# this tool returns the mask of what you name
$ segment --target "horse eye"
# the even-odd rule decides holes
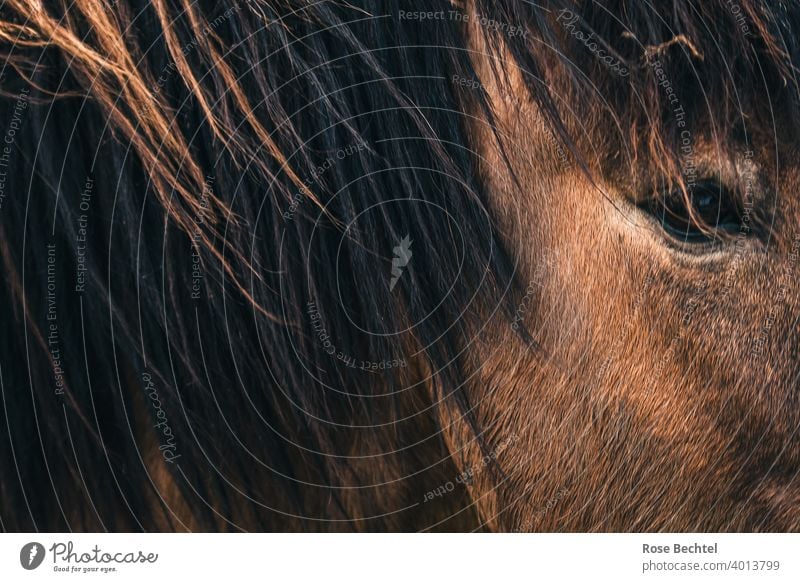
[[[697,244],[714,242],[728,234],[736,233],[741,228],[741,215],[735,201],[734,195],[714,179],[695,183],[690,189],[688,200],[682,191],[665,192],[647,203],[646,210],[656,218],[665,232],[671,237],[681,243]]]

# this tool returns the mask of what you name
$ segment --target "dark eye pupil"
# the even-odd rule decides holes
[[[699,209],[706,210],[710,208],[716,200],[715,201],[715,197],[707,193],[705,193],[698,197],[695,197],[696,205]]]
[[[671,236],[681,242],[698,243],[710,242],[719,239],[721,235],[738,231],[740,224],[740,219],[733,195],[715,181],[705,181],[694,184],[690,191],[690,207],[682,191],[666,193],[653,203],[650,212],[659,219],[664,230]]]

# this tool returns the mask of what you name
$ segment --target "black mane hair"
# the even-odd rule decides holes
[[[53,0],[41,11],[25,0],[8,0],[0,6],[2,203],[0,209],[2,338],[0,342],[0,400],[3,412],[0,463],[0,523],[5,531],[274,530],[367,530],[470,529],[481,526],[465,489],[437,505],[420,503],[426,493],[459,473],[442,437],[442,418],[460,419],[482,444],[493,431],[473,419],[463,355],[488,319],[511,318],[520,290],[513,250],[498,234],[469,136],[472,123],[494,126],[491,102],[483,89],[460,81],[476,80],[474,31],[485,33],[498,79],[512,66],[523,71],[528,91],[568,150],[578,157],[585,146],[564,112],[602,101],[608,109],[591,116],[609,151],[662,160],[666,170],[680,178],[679,141],[669,124],[669,106],[647,58],[657,55],[693,118],[705,118],[712,102],[718,139],[744,132],[740,111],[759,111],[765,95],[796,121],[797,5],[739,1],[751,27],[746,35],[725,2],[569,2],[479,1],[466,7],[439,0],[346,2],[278,0]],[[567,9],[629,69],[628,76],[612,75],[555,19]],[[443,12],[442,20],[398,16],[411,12]],[[451,16],[451,10],[472,15],[471,23]]]

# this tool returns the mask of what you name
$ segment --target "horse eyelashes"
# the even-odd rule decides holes
[[[678,243],[693,245],[709,244],[724,241],[741,230],[741,213],[734,194],[718,181],[713,179],[696,182],[688,188],[688,193],[678,190],[663,191],[658,193],[650,200],[644,203],[643,209],[655,218],[664,232]]]

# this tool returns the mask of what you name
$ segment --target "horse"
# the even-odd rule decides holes
[[[622,0],[416,0],[412,6],[398,0],[6,0],[0,8],[0,256],[2,267],[0,522],[5,531],[396,531],[521,532],[800,531],[798,220],[799,5],[751,0],[633,2]]]

